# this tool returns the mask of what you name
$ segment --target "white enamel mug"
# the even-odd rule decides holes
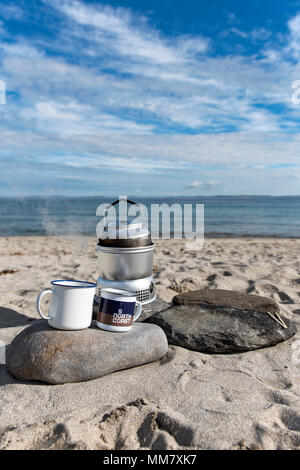
[[[48,320],[49,325],[54,328],[64,330],[78,330],[90,327],[92,319],[92,313],[96,284],[86,281],[64,280],[56,280],[51,282],[52,286],[52,289],[46,289],[39,294],[36,301],[36,307],[37,311],[42,318]],[[48,293],[52,294],[50,305],[49,316],[43,315],[40,306],[43,296]]]

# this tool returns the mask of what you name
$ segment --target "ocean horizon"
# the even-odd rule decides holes
[[[259,237],[300,238],[300,196],[219,195],[205,196],[191,196],[164,197],[154,198],[155,197],[127,196],[137,202],[144,203],[149,210],[150,204],[158,204],[165,203],[171,206],[175,203],[183,204],[204,204],[204,231],[205,237]],[[96,226],[100,218],[96,216],[96,210],[99,204],[110,203],[118,197],[89,196],[83,197],[67,196],[26,196],[21,198],[17,197],[0,197],[0,236],[52,236],[56,235],[65,236],[96,236]],[[195,213],[193,213],[193,223],[195,223]]]

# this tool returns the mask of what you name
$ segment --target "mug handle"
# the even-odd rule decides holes
[[[134,315],[133,317],[133,321],[136,321],[139,317],[142,311],[142,306],[140,302],[138,301],[136,301],[137,309],[137,310]]]
[[[46,316],[41,312],[40,305],[42,298],[45,294],[50,293],[52,294],[53,293],[51,289],[46,289],[39,293],[39,294],[36,300],[36,309],[39,315],[44,319],[48,320],[52,317]]]

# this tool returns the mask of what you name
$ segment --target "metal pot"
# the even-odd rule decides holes
[[[154,245],[152,242],[151,245],[139,247],[108,247],[100,245],[96,246],[99,252],[99,276],[109,280],[124,281],[144,278],[152,275],[153,265],[153,255]]]

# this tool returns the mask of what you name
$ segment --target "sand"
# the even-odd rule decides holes
[[[74,278],[93,281],[97,276],[97,257],[94,238],[17,237],[0,239],[0,357],[0,449],[265,449],[300,449],[300,335],[274,347],[241,354],[225,355],[207,355],[172,346],[165,358],[154,363],[119,372],[88,382],[56,386],[33,382],[19,382],[7,373],[3,353],[5,344],[37,317],[34,304],[37,293],[48,286],[52,279]],[[158,241],[155,253],[155,276],[157,294],[169,302],[176,293],[201,288],[222,288],[263,295],[273,298],[290,313],[299,326],[300,316],[300,239],[206,239],[203,250],[189,251],[183,241]]]

